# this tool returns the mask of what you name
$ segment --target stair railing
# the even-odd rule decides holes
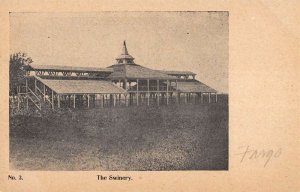
[[[35,89],[39,91],[38,92],[44,97],[40,99],[46,98],[45,99],[45,101],[48,101],[51,106],[52,104],[52,103],[48,97],[47,98],[45,94],[44,96],[44,93],[37,87],[39,86],[34,87],[37,88]]]
[[[40,110],[41,110],[41,100],[40,102],[41,99],[28,87],[26,88],[30,91],[27,93],[31,93],[26,95],[28,96],[28,97],[36,107]],[[31,98],[30,94],[34,96],[34,98],[38,100],[38,104],[36,104],[36,103],[32,97]]]

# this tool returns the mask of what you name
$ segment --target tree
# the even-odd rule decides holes
[[[27,66],[34,61],[29,57],[28,57],[26,53],[17,52],[19,53],[14,53],[10,55],[9,68],[9,83],[10,95],[18,93],[17,92],[17,87],[25,84],[25,77],[26,71],[23,69]]]

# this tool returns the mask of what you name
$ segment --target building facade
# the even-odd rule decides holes
[[[17,105],[17,109],[34,107],[39,110],[46,108],[56,109],[57,108],[80,108],[105,107],[151,105],[161,105],[197,103],[206,103],[217,102],[217,91],[210,87],[195,79],[196,74],[189,71],[174,71],[156,70],[147,68],[135,63],[133,58],[129,53],[124,40],[122,53],[116,59],[116,63],[106,68],[75,67],[31,64],[26,67],[26,81],[25,86],[18,88],[18,96],[14,101]]]

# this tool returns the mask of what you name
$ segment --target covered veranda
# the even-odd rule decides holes
[[[128,93],[123,89],[117,86],[110,81],[100,80],[91,80],[57,79],[46,79],[35,76],[33,78],[29,78],[27,83],[27,89],[31,91],[35,94],[34,97],[45,105],[49,105],[52,109],[59,108],[81,108],[100,107],[104,107],[122,105],[129,105],[126,103],[126,99],[122,103],[120,98],[126,98]]]

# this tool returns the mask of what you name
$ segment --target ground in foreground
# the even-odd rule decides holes
[[[223,103],[212,103],[214,104],[168,106],[156,107],[146,107],[146,106],[122,108],[88,109],[83,110],[59,112],[46,116],[40,117],[16,116],[10,118],[10,168],[18,170],[228,170],[228,105]]]

